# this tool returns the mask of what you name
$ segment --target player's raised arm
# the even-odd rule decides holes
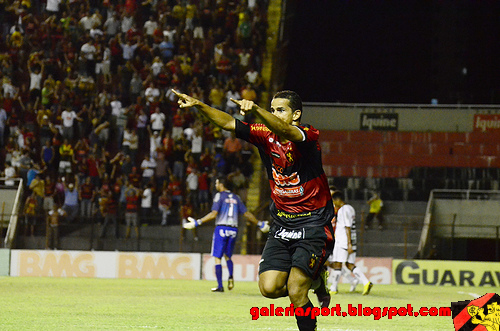
[[[305,140],[302,131],[295,126],[296,125],[300,124],[301,110],[292,110],[288,104],[288,99],[279,98],[277,99],[273,99],[271,107],[272,113],[260,107],[252,101],[243,99],[244,100],[237,100],[231,99],[231,101],[239,105],[242,113],[247,113],[252,112],[273,132],[284,139],[297,142]]]
[[[209,106],[197,99],[185,94],[176,91],[172,89],[172,92],[179,98],[178,103],[180,108],[184,108],[195,107],[200,111],[213,123],[224,130],[233,131],[235,130],[235,119],[230,115],[222,111]]]

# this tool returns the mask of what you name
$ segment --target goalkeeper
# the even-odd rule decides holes
[[[215,266],[215,270],[218,286],[212,289],[213,292],[224,292],[222,281],[222,272],[221,259],[224,254],[229,273],[228,288],[230,290],[234,287],[233,268],[233,263],[231,259],[238,233],[238,217],[241,213],[250,221],[258,225],[259,229],[265,233],[269,231],[269,226],[267,221],[258,221],[252,213],[248,211],[238,195],[232,192],[228,189],[226,179],[220,177],[216,179],[215,186],[218,192],[214,198],[211,212],[200,219],[196,220],[190,216],[187,223],[182,226],[187,229],[192,229],[204,223],[215,219],[216,225],[213,236],[212,249],[211,253],[216,262]]]

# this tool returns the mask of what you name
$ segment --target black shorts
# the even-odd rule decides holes
[[[293,230],[285,229],[274,224],[271,228],[268,237],[259,266],[259,274],[271,270],[290,272],[291,267],[298,267],[307,273],[312,279],[316,279],[322,267],[331,253],[334,245],[333,229],[330,222],[323,227],[304,228]]]

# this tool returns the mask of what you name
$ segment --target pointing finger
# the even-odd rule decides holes
[[[241,104],[241,101],[236,100],[232,98],[230,98],[231,101],[236,104],[239,105]]]

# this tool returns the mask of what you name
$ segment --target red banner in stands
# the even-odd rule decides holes
[[[478,114],[474,115],[474,120],[473,131],[478,132],[476,131],[483,132],[500,132],[500,115],[493,115]]]

